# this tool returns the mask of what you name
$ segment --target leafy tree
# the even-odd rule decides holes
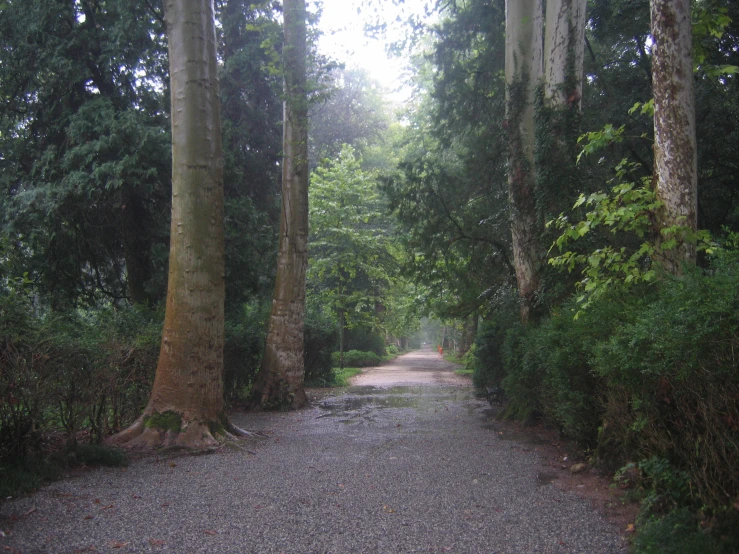
[[[390,120],[387,107],[379,85],[371,79],[366,71],[358,69],[336,69],[329,75],[334,87],[324,101],[312,106],[310,117],[311,124],[309,156],[313,167],[319,165],[324,158],[333,159],[338,157],[344,145],[348,144],[361,152],[368,146],[383,140],[389,128]]]
[[[157,12],[146,3],[131,3],[118,0],[59,2],[31,1],[7,3],[0,14],[0,176],[3,234],[13,246],[15,262],[38,286],[39,293],[57,307],[104,300],[150,303],[162,297],[169,187],[168,165],[170,153],[164,101],[167,90],[163,24]]]
[[[329,308],[338,317],[340,328],[340,353],[344,352],[344,333],[347,328],[377,326],[384,311],[385,292],[393,280],[395,269],[395,259],[390,239],[388,222],[384,215],[382,202],[374,175],[361,169],[361,161],[351,146],[345,146],[336,160],[318,168],[313,175],[310,194],[310,249],[309,280],[311,293],[320,300],[320,304]]]
[[[252,3],[245,0],[221,0],[217,5],[220,22],[220,52],[224,63],[219,73],[223,123],[226,256],[226,304],[228,312],[240,312],[243,303],[255,297],[266,298],[271,293],[276,265],[276,242],[279,225],[279,186],[282,145],[282,78],[273,68],[281,43],[281,27],[277,18],[279,14],[271,2]]]
[[[399,171],[385,180],[383,188],[404,232],[408,276],[422,286],[417,290],[430,310],[443,317],[466,317],[475,312],[486,313],[496,304],[496,297],[511,285],[512,268],[505,169],[507,138],[501,122],[504,118],[503,44],[504,5],[499,2],[472,2],[450,13],[434,30],[435,41],[429,54],[418,69],[424,94],[412,112],[399,145],[400,157]]]

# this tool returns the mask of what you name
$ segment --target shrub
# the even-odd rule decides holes
[[[50,381],[53,375],[50,353],[51,349],[47,343],[39,343],[37,322],[33,318],[30,304],[20,296],[4,296],[0,297],[0,389],[0,458],[22,459],[32,450],[36,450],[40,444],[40,432],[47,424],[47,409],[50,405],[52,389]]]
[[[506,334],[506,325],[496,321],[484,321],[480,326],[474,344],[465,356],[465,368],[473,371],[472,375],[473,385],[478,391],[483,392],[489,387],[500,387],[505,374],[503,363],[503,344]]]
[[[374,352],[364,352],[356,350],[351,350],[344,353],[344,367],[369,367],[376,366],[382,363],[382,359]],[[332,355],[332,359],[334,367],[338,367],[340,361],[339,357],[340,353],[335,351]]]
[[[542,376],[539,370],[541,364],[533,363],[535,353],[534,338],[533,334],[520,324],[514,324],[506,332],[502,350],[502,357],[505,376],[501,381],[508,401],[504,414],[509,417],[525,421],[529,421],[541,413],[541,396],[540,392]]]
[[[266,337],[270,306],[266,303],[262,304],[254,302],[244,304],[241,310],[228,318],[225,325],[224,366],[224,392],[226,403],[230,405],[247,399],[252,384],[260,365]]]
[[[335,320],[330,316],[316,310],[308,309],[306,313],[305,324],[305,383],[314,386],[325,386],[333,383],[335,379],[332,364],[332,353],[338,341],[338,328]]]
[[[345,333],[345,347],[347,351],[355,350],[369,352],[373,352],[379,356],[385,355],[385,339],[382,333],[373,329],[362,327],[356,327],[351,329],[347,329]]]
[[[393,344],[386,346],[386,351],[387,355],[391,356],[395,356],[399,354],[399,350],[397,346]]]
[[[734,501],[739,493],[739,449],[739,359],[736,355],[739,347],[739,256],[728,255],[718,262],[710,273],[692,269],[680,278],[666,278],[659,288],[658,296],[638,313],[632,322],[619,327],[610,339],[599,343],[594,349],[593,365],[596,372],[608,382],[610,388],[621,391],[620,401],[629,403],[616,408],[626,417],[616,425],[605,424],[603,434],[613,452],[620,452],[635,459],[657,456],[669,459],[676,469],[686,471],[701,501],[709,506],[718,507]]]

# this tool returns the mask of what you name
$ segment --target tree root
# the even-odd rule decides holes
[[[131,426],[108,439],[108,443],[128,450],[143,451],[156,451],[170,449],[184,449],[195,452],[209,451],[217,448],[228,442],[235,442],[245,438],[252,438],[265,437],[261,433],[242,430],[224,418],[224,422],[217,422],[209,425],[196,420],[182,420],[181,424],[175,428],[164,428],[151,424],[151,419],[145,413],[134,422]]]

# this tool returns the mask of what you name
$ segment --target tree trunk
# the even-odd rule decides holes
[[[144,234],[144,223],[145,211],[141,201],[129,185],[124,184],[121,191],[122,201],[120,224],[120,232],[126,268],[126,282],[129,298],[132,304],[150,305],[154,303],[154,298],[147,292],[146,285],[151,277],[151,271],[150,248]]]
[[[282,193],[282,213],[276,282],[264,356],[252,390],[252,406],[259,408],[297,409],[308,404],[304,389],[304,335],[305,279],[307,264],[308,218],[308,160],[307,156],[308,124],[306,66],[306,13],[305,0],[284,0],[284,46],[283,50],[286,100],[284,106],[284,151]]]
[[[651,0],[651,21],[653,41],[652,55],[655,138],[655,172],[657,197],[662,203],[658,219],[659,230],[677,225],[697,231],[697,161],[694,84],[692,58],[691,13],[689,0]],[[674,274],[679,274],[683,263],[695,264],[696,248],[678,237],[678,247],[662,253],[663,257],[660,261],[665,269]]]
[[[587,0],[548,0],[546,5],[544,66],[545,87],[544,94],[548,105],[562,107],[581,106]]]
[[[581,133],[581,106],[586,13],[586,0],[547,0],[546,7],[544,53],[544,78],[542,94],[537,95],[535,110],[536,131],[535,164],[537,209],[537,218],[540,223],[553,219],[571,206],[572,199],[579,195],[581,174],[576,165],[579,137]],[[543,231],[540,241],[541,251],[557,237]],[[547,283],[543,283],[542,288],[547,289]]]
[[[522,322],[527,323],[532,319],[540,286],[538,237],[541,227],[537,221],[534,187],[534,94],[542,73],[542,0],[506,0],[506,60],[505,64],[507,103],[507,125],[509,136],[509,149],[508,188],[510,205],[513,259],[519,295]]]
[[[340,308],[339,313],[339,354],[340,362],[339,369],[342,370],[344,369],[345,359],[344,352],[345,354],[345,349],[346,327],[344,310]]]
[[[199,448],[216,445],[219,438],[237,430],[229,424],[224,411],[223,388],[224,302],[224,258],[222,157],[213,0],[166,0],[165,5],[168,38],[171,87],[173,194],[167,302],[159,360],[150,400],[141,417],[130,427],[112,438],[113,442],[130,447],[184,446]]]

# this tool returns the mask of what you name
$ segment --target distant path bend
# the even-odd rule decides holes
[[[375,386],[424,385],[457,386],[470,386],[470,378],[455,374],[454,370],[460,367],[446,361],[435,351],[427,348],[422,350],[415,351],[402,355],[385,365],[367,370],[353,378],[351,384],[355,386]]]

